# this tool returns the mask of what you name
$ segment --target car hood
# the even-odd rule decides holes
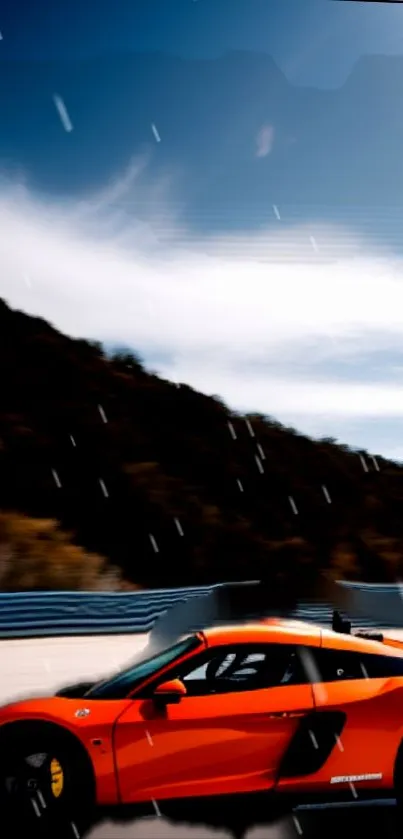
[[[130,700],[96,700],[79,697],[51,696],[53,697],[39,697],[15,702],[0,708],[0,726],[10,722],[17,722],[26,720],[45,721],[61,725],[77,733],[81,729],[93,730],[105,726],[106,730],[113,725],[118,716],[130,705]]]

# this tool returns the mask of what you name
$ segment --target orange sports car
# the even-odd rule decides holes
[[[352,800],[365,795],[400,798],[403,788],[403,642],[365,632],[353,634],[342,624],[337,631],[295,621],[271,618],[211,628],[188,634],[171,646],[98,683],[65,689],[52,697],[20,701],[0,709],[0,772],[1,806],[16,815],[30,812],[37,821],[59,811],[69,817],[74,836],[78,836],[74,819],[93,804],[116,805],[166,799],[270,791],[301,800],[306,795],[328,799],[341,794]]]

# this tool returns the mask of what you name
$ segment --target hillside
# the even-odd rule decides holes
[[[14,569],[5,588],[102,587],[106,567],[113,576],[118,568],[126,586],[176,586],[265,576],[270,583],[282,582],[289,593],[311,589],[319,569],[329,569],[341,577],[391,582],[401,575],[403,548],[403,466],[356,452],[329,440],[313,441],[263,415],[243,417],[233,413],[218,399],[201,395],[185,385],[177,386],[146,372],[135,355],[120,353],[108,358],[99,345],[66,337],[42,320],[14,311],[0,300],[0,511],[0,561],[6,556]],[[35,542],[34,557],[41,556],[40,540],[49,539],[49,527],[57,546],[58,574],[51,570],[52,551],[47,543],[48,570],[43,562],[39,576],[24,571],[26,543],[14,534],[29,531]],[[52,521],[71,539],[62,548]],[[81,580],[77,576],[77,562],[85,564]],[[29,519],[46,519],[35,527]]]

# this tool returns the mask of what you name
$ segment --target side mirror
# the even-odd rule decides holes
[[[160,684],[156,689],[154,693],[155,698],[158,702],[162,702],[164,704],[178,704],[187,693],[186,687],[180,679],[173,679]]]

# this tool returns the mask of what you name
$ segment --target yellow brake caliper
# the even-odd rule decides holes
[[[51,762],[50,766],[51,778],[51,787],[54,797],[58,798],[61,794],[63,790],[64,782],[64,774],[61,766],[58,760],[54,758]]]

